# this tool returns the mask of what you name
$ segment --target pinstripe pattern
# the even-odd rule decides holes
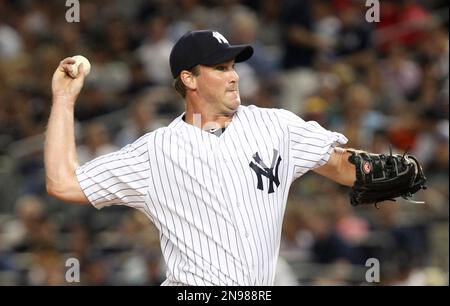
[[[325,130],[315,122],[307,122],[285,110],[241,106],[223,134],[218,137],[186,123],[179,116],[169,126],[147,134],[119,151],[98,158],[78,168],[76,172],[82,189],[92,204],[98,208],[111,205],[127,205],[138,209],[145,213],[160,231],[161,249],[168,268],[167,279],[162,285],[271,285],[274,279],[276,263],[279,250],[282,222],[290,185],[296,179],[308,171],[326,163],[334,146],[348,141],[343,135]],[[262,176],[262,190],[257,188],[257,169],[263,165],[269,165],[279,157],[273,154],[277,152],[281,159],[278,170],[279,186],[275,186],[273,193],[269,193],[269,177]],[[249,164],[257,152],[262,164],[251,170]]]

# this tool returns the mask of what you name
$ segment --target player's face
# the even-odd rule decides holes
[[[200,66],[200,73],[197,77],[197,86],[198,94],[203,98],[206,103],[215,108],[221,113],[233,113],[241,103],[238,86],[239,77],[235,70],[235,64],[233,60],[224,63],[212,66]]]

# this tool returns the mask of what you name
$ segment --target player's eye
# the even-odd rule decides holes
[[[226,69],[226,67],[222,65],[219,65],[215,67],[215,69],[221,71],[225,71]]]

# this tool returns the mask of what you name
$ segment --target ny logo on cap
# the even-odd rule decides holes
[[[251,161],[249,165],[252,170],[254,170],[257,176],[257,187],[259,190],[263,190],[263,186],[262,177],[263,176],[267,177],[269,181],[269,188],[268,192],[269,194],[274,192],[273,183],[278,187],[280,183],[278,175],[278,171],[279,165],[282,159],[278,154],[278,151],[274,149],[273,152],[273,157],[271,167],[267,167],[264,163],[259,156],[257,151],[253,156],[254,161],[255,159],[256,164]]]
[[[229,43],[225,37],[221,34],[220,33],[215,31],[215,32],[212,33],[213,37],[217,39],[219,43],[224,43],[229,44]]]

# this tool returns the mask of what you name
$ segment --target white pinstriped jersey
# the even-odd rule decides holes
[[[327,163],[334,146],[347,142],[343,135],[328,131],[315,122],[307,122],[285,110],[240,106],[224,133],[219,137],[187,123],[179,116],[168,126],[149,133],[118,151],[95,159],[78,168],[76,172],[80,185],[90,202],[98,208],[115,204],[131,206],[145,213],[160,231],[161,249],[168,268],[167,279],[162,285],[272,285],[274,278],[279,249],[282,223],[290,185],[296,179],[308,171]]]

